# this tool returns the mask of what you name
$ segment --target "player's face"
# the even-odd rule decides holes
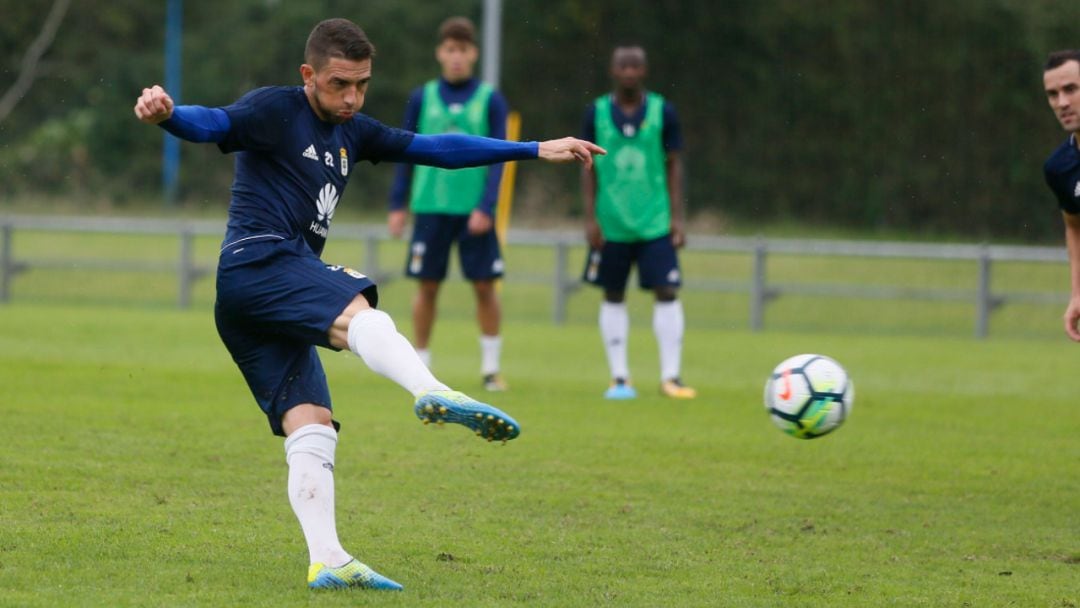
[[[441,67],[443,78],[450,82],[460,82],[472,77],[474,67],[478,57],[478,49],[473,43],[447,38],[436,47],[436,58]]]
[[[1080,132],[1080,63],[1073,61],[1068,61],[1062,65],[1044,72],[1044,84],[1049,104],[1063,128],[1070,133]]]
[[[646,72],[646,65],[644,60],[635,56],[627,56],[625,57],[616,57],[612,64],[611,73],[616,85],[620,90],[629,91],[636,91],[642,88]]]
[[[318,70],[307,64],[301,65],[301,72],[305,85],[305,92],[312,107],[321,120],[337,124],[343,123],[351,119],[363,106],[367,88],[371,78],[372,63],[370,58],[359,61],[331,57],[326,64]]]

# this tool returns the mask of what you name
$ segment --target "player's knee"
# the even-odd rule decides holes
[[[354,315],[349,323],[347,335],[347,344],[350,351],[362,356],[361,349],[365,347],[364,338],[373,332],[377,332],[381,329],[385,330],[396,331],[396,325],[388,314],[378,309],[368,308]]]
[[[655,298],[657,302],[672,302],[678,299],[678,288],[671,286],[666,286],[655,289]]]
[[[611,291],[609,290],[604,292],[604,301],[608,303],[615,304],[622,304],[625,300],[625,291]]]

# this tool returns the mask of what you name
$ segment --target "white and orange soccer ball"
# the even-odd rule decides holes
[[[811,439],[823,436],[839,428],[850,414],[854,399],[854,386],[844,368],[834,360],[824,355],[812,354],[801,354],[786,359],[775,368],[765,384],[764,405],[775,425],[789,435],[803,439]]]

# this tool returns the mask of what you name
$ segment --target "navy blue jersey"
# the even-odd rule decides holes
[[[1047,183],[1056,196],[1061,210],[1070,214],[1080,213],[1080,150],[1076,148],[1075,136],[1070,136],[1062,145],[1057,148],[1044,164],[1044,175]]]
[[[447,106],[466,103],[475,93],[481,82],[478,78],[472,78],[460,83],[451,83],[440,76],[438,80],[439,96]],[[488,104],[488,137],[505,140],[507,119],[509,109],[507,101],[498,91],[493,91]],[[390,210],[405,209],[408,200],[411,187],[413,164],[400,164],[396,169],[394,180],[390,194]],[[502,171],[502,164],[491,166],[482,199],[477,202],[477,207],[490,215],[494,213]],[[423,99],[424,86],[413,89],[407,102],[402,128],[411,131],[417,130]]]
[[[389,127],[360,113],[341,125],[321,121],[311,107],[302,87],[263,87],[249,92],[233,104],[222,108],[229,118],[230,128],[218,145],[223,153],[237,152],[225,244],[270,237],[303,238],[316,256],[321,254],[336,207],[356,163],[365,159],[373,163],[402,153],[414,137],[414,133]]]
[[[680,151],[683,145],[680,126],[675,108],[669,101],[665,100],[663,111],[663,131],[662,136],[663,146],[666,151]],[[631,116],[625,115],[619,108],[616,102],[612,98],[611,111],[612,118],[617,129],[631,138],[639,130],[646,113],[646,104],[642,103],[639,109]],[[595,103],[590,103],[586,109],[582,125],[582,139],[592,142],[596,142],[595,115]]]

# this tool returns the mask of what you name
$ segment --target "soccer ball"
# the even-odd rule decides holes
[[[854,386],[843,367],[834,360],[826,356],[814,354],[800,354],[784,360],[775,368],[765,384],[764,405],[775,425],[789,435],[803,439],[811,439],[823,436],[837,429],[851,412],[854,398]]]

